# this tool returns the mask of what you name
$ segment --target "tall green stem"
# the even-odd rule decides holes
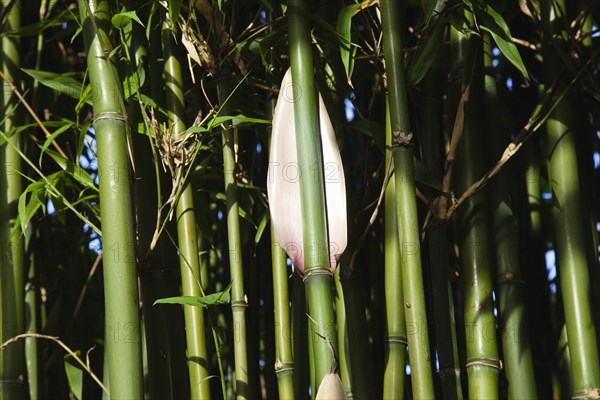
[[[494,306],[492,297],[493,285],[491,276],[493,259],[489,251],[489,217],[486,206],[486,191],[481,191],[467,199],[458,211],[457,218],[459,233],[459,250],[464,292],[464,318],[467,356],[466,365],[468,375],[469,399],[493,399],[498,397],[498,377],[501,367],[498,352],[496,334],[496,322],[493,312]],[[462,88],[456,87],[452,88],[452,95],[457,97],[467,89],[470,93],[464,109],[465,117],[462,137],[456,157],[456,193],[463,193],[469,185],[481,176],[485,171],[483,151],[481,115],[482,92],[481,55],[475,35],[467,38],[452,28],[451,32],[452,72],[454,76],[462,76]]]
[[[334,274],[335,294],[335,309],[337,325],[337,336],[339,352],[339,374],[344,386],[345,393],[349,400],[354,398],[352,388],[353,382],[350,365],[351,355],[352,352],[349,345],[349,332],[347,324],[347,312],[345,304],[345,294],[340,279],[340,268],[337,268]]]
[[[314,80],[313,64],[310,40],[310,29],[308,11],[308,2],[301,0],[289,0],[288,5],[289,37],[290,57],[294,87],[294,109],[298,163],[300,174],[301,210],[303,218],[303,238],[305,286],[308,303],[308,313],[314,322],[310,322],[310,337],[314,347],[314,376],[312,380],[316,384],[313,389],[318,388],[324,376],[332,370],[332,347],[337,352],[337,344],[331,287],[331,275],[329,269],[329,256],[326,225],[323,167],[317,96]]]
[[[24,282],[25,274],[23,266],[24,257],[23,240],[21,233],[11,235],[11,229],[17,216],[17,203],[22,191],[21,160],[17,150],[20,145],[20,135],[16,134],[8,139],[11,143],[5,143],[0,149],[0,187],[2,191],[0,198],[0,306],[1,342],[24,332]],[[21,399],[27,397],[25,355],[23,342],[17,342],[0,352],[0,397],[7,399]],[[13,82],[18,82],[20,59],[19,40],[17,36],[3,35],[1,39],[0,66],[6,77]],[[19,115],[16,110],[18,100],[4,81],[2,85],[3,90],[0,106],[3,122],[1,130],[7,132],[19,125]],[[2,8],[9,6],[1,29],[4,33],[20,28],[21,11],[21,1],[2,0]]]
[[[146,384],[151,399],[169,399],[190,398],[190,387],[185,356],[185,332],[180,328],[184,325],[183,310],[170,306],[153,306],[156,300],[179,295],[181,282],[177,262],[176,248],[165,233],[161,236],[155,249],[151,254],[147,255],[153,238],[159,206],[159,185],[167,180],[159,173],[158,160],[154,155],[152,139],[147,135],[137,132],[132,135],[136,178],[135,183],[135,201],[138,243],[138,255],[142,304],[145,352],[145,361],[147,365]],[[147,77],[151,72],[145,62],[148,55],[143,28],[134,23],[131,35],[132,72],[144,72]],[[134,102],[129,119],[131,129],[135,132],[139,124],[143,122],[142,112]],[[139,92],[149,95],[154,83],[147,79]],[[158,47],[151,49],[150,57],[162,59],[162,50]],[[160,38],[160,30],[153,30],[151,34]],[[160,72],[156,84],[163,88]],[[130,3],[127,8],[132,9]]]
[[[283,399],[295,400],[293,383],[294,367],[294,363],[292,350],[290,310],[289,306],[288,283],[288,279],[286,261],[286,253],[276,243],[272,229],[271,230],[272,254],[272,267],[273,283],[275,340],[275,353],[276,357],[275,362],[275,371],[277,378],[279,393],[279,397]]]
[[[199,254],[197,243],[196,221],[194,208],[193,189],[191,184],[186,184],[176,204],[176,209],[178,240],[180,255],[180,266],[182,281],[182,292],[184,296],[201,296]],[[167,109],[169,121],[168,127],[175,138],[182,138],[186,129],[184,120],[185,110],[183,82],[180,61],[175,49],[175,32],[169,21],[169,15],[165,12],[162,31],[162,39],[164,63],[164,76],[166,89]],[[202,308],[188,305],[183,305],[186,330],[187,356],[191,395],[191,399],[210,399],[210,388],[208,378],[208,362],[204,324],[204,312]]]
[[[569,94],[556,107],[546,122],[547,138],[546,142],[549,174],[553,195],[552,214],[554,225],[557,261],[562,293],[573,380],[573,396],[597,395],[600,391],[600,371],[595,323],[592,317],[590,291],[590,278],[586,246],[588,231],[586,222],[582,214],[581,182],[579,178],[575,140],[575,124],[573,120],[572,98]],[[558,82],[557,92],[561,92],[565,86],[565,80],[561,77],[564,68],[562,60],[554,47],[563,45],[562,41],[567,39],[564,29],[568,23],[565,18],[565,2],[560,0],[545,0],[542,4],[542,18],[545,25],[544,39],[544,77],[547,88]]]
[[[432,294],[433,314],[435,323],[434,332],[439,365],[439,373],[444,399],[462,399],[461,372],[458,350],[454,300],[449,258],[449,243],[446,223],[434,218],[426,233],[426,243],[429,266],[432,280]],[[444,167],[443,149],[442,104],[442,91],[447,71],[443,66],[448,53],[445,47],[444,51],[437,54],[427,74],[424,78],[419,111],[423,163],[434,178],[436,182],[442,182]],[[440,35],[438,39],[441,43],[444,37]],[[445,197],[440,197],[440,201],[446,201]],[[433,196],[437,193],[430,191]]]
[[[110,382],[111,397],[117,399],[138,399],[143,397],[142,382],[142,364],[140,322],[135,254],[135,240],[132,207],[132,194],[126,125],[127,118],[123,101],[122,86],[116,67],[108,57],[112,49],[109,34],[111,16],[107,0],[79,0],[79,9],[88,58],[90,83],[97,91],[93,99],[94,125],[98,150],[98,168],[100,172],[100,209],[102,221],[103,258],[107,334],[108,370]]]
[[[400,245],[400,264],[402,280],[404,310],[408,334],[409,357],[411,368],[411,379],[414,398],[434,398],[434,392],[428,334],[420,249],[419,227],[414,179],[413,150],[411,141],[412,135],[409,121],[406,78],[404,69],[403,34],[399,28],[404,26],[404,5],[395,0],[381,0],[381,5],[384,51],[385,56],[392,134],[392,144],[397,212],[398,238]]]
[[[503,354],[507,379],[510,384],[508,389],[510,398],[514,399],[537,398],[532,352],[529,337],[529,328],[525,303],[525,285],[519,264],[518,248],[517,222],[513,211],[508,174],[512,166],[507,166],[508,171],[504,171],[497,176],[492,186],[493,240],[495,244],[496,268],[496,279],[498,287],[498,307]],[[491,155],[494,160],[500,156],[508,141],[497,121],[501,121],[498,109],[498,98],[492,64],[492,40],[490,34],[483,34],[483,47],[485,74],[484,80],[487,129],[491,136]]]
[[[235,371],[237,399],[248,399],[251,393],[248,376],[248,359],[246,337],[246,309],[248,305],[244,289],[244,283],[240,234],[238,201],[237,196],[237,185],[235,177],[236,166],[235,153],[235,143],[234,130],[230,127],[226,127],[222,132],[224,176],[227,211],[227,226],[230,272],[232,283],[231,307],[233,315]],[[219,99],[220,103],[226,101],[228,94],[228,87],[225,81],[220,81],[218,85]],[[230,104],[223,104],[223,112],[228,116],[230,111]]]
[[[385,259],[385,282],[386,316],[385,360],[383,388],[383,398],[390,399],[399,399],[404,397],[404,390],[407,338],[403,303],[402,278],[400,267],[400,248],[398,238],[398,228],[396,212],[396,199],[395,180],[391,179],[386,187],[384,204],[385,210],[385,243],[384,247]],[[389,111],[389,107],[386,107],[386,164],[391,166],[392,158],[391,146],[392,142],[392,132]]]

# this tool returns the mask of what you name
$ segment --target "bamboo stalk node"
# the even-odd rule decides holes
[[[127,118],[120,112],[110,112],[106,111],[108,112],[103,112],[99,113],[94,116],[94,124],[100,121],[119,121],[123,122],[127,121]]]
[[[411,145],[411,141],[413,136],[413,132],[411,131],[407,131],[400,129],[392,131],[392,149],[402,146],[403,147]]]
[[[467,369],[472,367],[479,366],[483,366],[496,369],[500,371],[501,370],[503,369],[503,365],[502,361],[498,359],[488,358],[472,358],[467,361],[465,365]]]
[[[18,377],[11,379],[0,379],[0,386],[11,385],[25,385],[25,379],[23,375],[19,375]]]
[[[384,342],[389,343],[397,343],[401,344],[405,346],[408,346],[408,341],[407,337],[403,336],[387,336],[384,338]]]
[[[248,308],[248,303],[246,299],[242,300],[231,301],[231,307],[234,308],[240,307],[243,308]]]
[[[319,268],[314,268],[306,271],[305,272],[303,277],[302,278],[304,283],[309,277],[310,277],[314,275],[326,275],[333,276],[333,272],[329,269]]]
[[[460,368],[450,367],[444,367],[446,368],[441,368],[439,372],[440,376],[441,377],[442,377],[448,374],[451,374],[455,376],[460,376],[461,370]]]
[[[501,284],[507,283],[526,284],[524,280],[517,278],[514,273],[510,272],[506,272],[508,273],[503,274],[498,277],[498,282]]]
[[[292,363],[283,363],[279,360],[276,360],[274,368],[276,375],[281,374],[287,372],[292,372],[294,369],[294,364]]]

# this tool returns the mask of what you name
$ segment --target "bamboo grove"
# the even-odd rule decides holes
[[[420,0],[139,0],[0,0],[0,331],[0,399],[471,399],[598,398],[600,394],[600,214],[600,10],[595,0]]]

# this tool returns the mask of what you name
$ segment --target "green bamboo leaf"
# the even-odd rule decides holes
[[[53,151],[48,149],[46,150],[46,154],[50,155],[53,160],[67,173],[74,178],[74,179],[85,187],[89,188],[97,192],[98,188],[95,186],[94,181],[88,172],[70,160],[65,159],[59,154]]]
[[[116,14],[112,17],[111,22],[113,26],[119,29],[123,29],[127,25],[133,20],[140,24],[143,28],[144,25],[137,15],[135,11],[127,11]]]
[[[208,125],[209,130],[211,128],[230,121],[231,128],[244,123],[252,123],[271,124],[270,120],[248,117],[240,114],[233,116],[217,116],[210,121]]]
[[[179,15],[183,0],[168,0],[168,13],[171,25],[172,27],[176,26],[176,22]]]
[[[408,77],[409,82],[413,85],[419,84],[428,71],[434,59],[434,55],[439,51],[446,27],[444,23],[438,23],[433,30],[428,38],[422,42],[420,46],[416,47],[418,48],[409,68]]]
[[[516,46],[513,41],[509,28],[504,18],[489,5],[481,2],[471,2],[471,0],[464,0],[470,7],[477,17],[483,22],[482,28],[489,31],[502,54],[522,73],[525,78],[528,78],[528,73]]]
[[[204,296],[181,296],[165,298],[156,300],[153,305],[160,304],[172,304],[189,305],[204,308],[213,305],[229,304],[231,300],[230,301],[231,282],[225,290]]]
[[[78,102],[75,107],[75,111],[77,114],[80,112],[84,105],[92,105],[92,89],[90,84],[86,85],[82,92],[80,97],[78,98]]]
[[[265,212],[262,217],[259,223],[256,234],[255,235],[255,244],[259,243],[265,229],[269,220],[269,212]]]
[[[137,71],[128,76],[124,79],[123,84],[124,96],[126,100],[130,99],[132,96],[138,92],[140,87],[144,84],[145,80],[145,73],[144,68],[140,65]]]
[[[21,27],[18,29],[12,30],[2,34],[1,37],[6,35],[22,37],[29,36],[34,36],[43,33],[46,29],[54,27],[62,26],[66,22],[71,22],[75,19],[72,13],[68,10],[64,10],[52,18],[41,22],[36,22],[32,24]]]
[[[78,400],[82,400],[83,376],[83,370],[79,364],[75,360],[71,354],[66,354],[64,357],[64,362],[65,370],[68,380],[70,389]],[[80,351],[76,351],[77,356],[80,356]]]
[[[352,16],[361,8],[361,4],[352,4],[343,8],[338,15],[336,26],[336,30],[340,40],[340,50],[342,62],[345,68],[347,79],[350,80],[352,75],[354,64],[354,57],[357,48],[351,44],[351,28]]]
[[[83,86],[81,82],[74,78],[74,76],[79,76],[79,74],[71,73],[63,73],[59,74],[51,72],[32,69],[27,69],[23,68],[22,70],[40,83],[60,93],[79,100],[82,93],[82,88]],[[85,102],[91,105],[89,97]]]
[[[31,183],[19,197],[18,206],[18,215],[19,217],[11,233],[13,235],[20,231],[20,228],[25,229],[28,225],[31,219],[41,206],[45,210],[45,205],[43,193],[45,192],[45,182],[41,180],[36,182]],[[28,194],[32,193],[31,195],[28,202]]]
[[[56,139],[59,136],[66,131],[71,128],[75,125],[72,121],[63,125],[54,131],[45,141],[41,149],[39,160],[40,166],[41,164],[41,160],[44,153],[48,148]]]

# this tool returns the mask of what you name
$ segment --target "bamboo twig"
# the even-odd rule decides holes
[[[28,338],[44,339],[52,341],[56,343],[66,351],[70,355],[80,364],[82,368],[86,370],[91,377],[110,398],[110,392],[98,377],[94,374],[89,365],[89,363],[84,363],[78,355],[63,342],[58,337],[41,334],[33,333],[23,333],[25,334],[20,334],[6,341],[0,345],[0,351],[4,350],[7,346],[21,339]]]

